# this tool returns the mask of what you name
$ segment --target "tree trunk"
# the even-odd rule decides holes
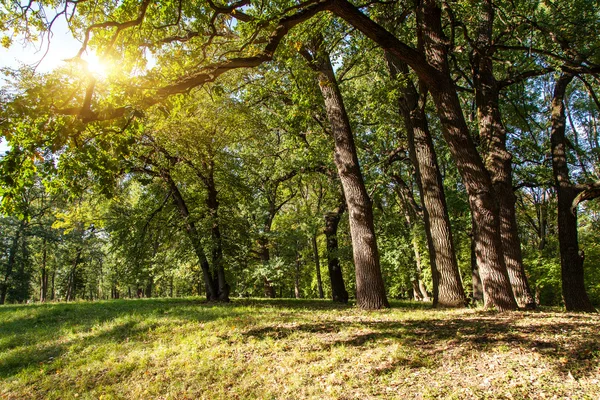
[[[296,250],[295,270],[294,283],[294,290],[295,298],[298,299],[301,297],[300,292],[300,275],[301,257],[299,252],[297,248]]]
[[[16,263],[16,257],[23,224],[20,224],[13,238],[9,252],[5,274],[3,280],[0,284],[0,305],[5,303],[8,291],[10,284],[10,280],[14,267]]]
[[[500,232],[503,248],[504,259],[515,298],[520,307],[528,309],[535,309],[535,302],[528,283],[523,262],[515,210],[516,197],[513,192],[511,155],[506,149],[506,130],[502,122],[499,104],[500,89],[493,73],[493,51],[492,34],[494,11],[491,0],[485,0],[483,4],[476,48],[474,52],[473,63],[473,77],[479,129],[484,156],[485,165],[491,177],[499,210]]]
[[[475,303],[484,303],[484,293],[478,266],[477,263],[476,247],[476,243],[474,233],[474,228],[469,236],[470,236],[470,260],[472,279],[472,298]],[[473,219],[471,224],[474,224]]]
[[[343,202],[336,210],[325,215],[325,227],[324,232],[326,236],[327,257],[328,265],[328,269],[331,285],[333,301],[345,304],[348,302],[348,293],[346,290],[338,254],[338,246],[337,235],[338,225],[345,208],[345,204]]]
[[[203,279],[205,284],[207,300],[210,301],[216,301],[219,299],[218,294],[218,289],[211,273],[209,263],[203,248],[200,235],[196,228],[195,223],[191,220],[189,210],[176,184],[168,172],[163,171],[163,177],[168,184],[172,193],[174,201],[184,221],[185,226],[188,238],[189,238],[200,263],[203,274]],[[171,288],[171,298],[172,296],[172,286]]]
[[[66,301],[71,301],[75,300],[77,285],[76,278],[77,268],[81,260],[82,247],[78,247],[76,251],[76,256],[73,262],[71,270],[69,274],[68,283],[67,288]]]
[[[55,281],[56,271],[54,270],[52,271],[51,282],[51,291],[50,300],[53,301],[55,300]]]
[[[45,237],[44,237],[42,245],[42,263],[41,268],[40,291],[40,302],[46,302],[47,297],[48,283],[47,259],[47,241]]]
[[[212,258],[213,268],[216,274],[217,282],[218,297],[219,301],[228,302],[230,301],[229,296],[230,289],[229,285],[226,281],[223,260],[222,241],[218,213],[219,202],[218,202],[216,185],[214,179],[214,162],[211,162],[207,178],[207,184],[208,194],[206,203],[210,212],[211,224],[211,232],[213,245],[212,252]]]
[[[469,202],[476,224],[476,248],[479,268],[485,293],[485,307],[494,307],[501,311],[513,310],[517,308],[503,257],[497,206],[490,177],[471,137],[463,115],[455,84],[451,76],[447,58],[447,40],[444,35],[441,23],[441,11],[435,0],[424,0],[417,11],[418,19],[418,35],[422,35],[425,50],[425,54],[409,47],[362,13],[347,0],[336,0],[331,7],[332,11],[411,67],[429,88],[440,119],[443,133],[464,183],[469,197]]]
[[[313,234],[312,238],[311,238],[315,263],[317,281],[318,291],[318,295],[320,299],[324,299],[324,294],[323,290],[321,273],[320,266],[319,254],[317,240],[317,235]]]
[[[452,307],[464,307],[467,303],[458,268],[442,179],[438,164],[436,155],[425,112],[426,98],[426,92],[423,88],[419,94],[409,75],[407,66],[391,54],[386,52],[390,74],[395,79],[401,74],[406,83],[403,89],[403,95],[398,101],[400,110],[403,117],[408,139],[410,157],[415,169],[416,179],[423,203],[423,214],[431,264],[433,285],[433,306]]]
[[[348,208],[354,260],[356,275],[356,297],[358,307],[365,309],[377,309],[389,307],[380,267],[380,262],[374,226],[371,200],[368,195],[360,168],[353,136],[349,120],[328,54],[324,54],[317,41],[315,55],[303,52],[312,68],[318,72],[318,81],[325,105],[326,113],[332,129],[335,147],[334,159],[343,188]]]
[[[422,260],[418,241],[417,226],[414,221],[421,212],[422,211],[415,200],[412,191],[399,175],[394,175],[393,178],[396,183],[396,190],[403,204],[404,216],[410,231],[411,241],[415,262],[415,278],[411,280],[415,297],[420,301],[430,301],[429,295],[421,278],[422,276]]]
[[[153,277],[151,276],[150,276],[146,284],[144,292],[144,297],[147,298],[151,298],[152,296],[152,292],[154,281]]]
[[[552,162],[555,184],[558,200],[558,223],[559,245],[561,258],[562,292],[567,311],[575,311],[594,312],[595,310],[588,297],[585,289],[583,264],[584,260],[583,252],[579,252],[576,209],[571,210],[572,204],[578,192],[570,180],[567,159],[565,128],[566,123],[564,101],[566,88],[573,78],[571,74],[563,73],[556,83],[552,100],[551,133]]]

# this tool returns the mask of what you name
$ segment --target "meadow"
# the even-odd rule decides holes
[[[367,311],[317,300],[235,300],[226,305],[205,303],[200,298],[171,298],[0,306],[0,399],[347,399],[454,398],[458,399],[503,398],[549,398],[600,399],[600,316],[593,314],[566,313],[555,310],[498,313],[474,309],[452,310],[434,310],[424,303],[393,302],[391,310]]]

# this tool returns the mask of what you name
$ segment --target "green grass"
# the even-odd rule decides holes
[[[485,398],[567,398],[600,399],[600,319],[598,315],[572,314],[556,312],[520,312],[499,314],[474,310],[433,310],[416,303],[394,303],[391,310],[368,312],[323,301],[269,300],[238,300],[226,305],[206,305],[196,298],[180,299],[148,299],[0,307],[0,399],[198,399],[254,399]]]

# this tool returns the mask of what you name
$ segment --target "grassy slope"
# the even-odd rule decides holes
[[[600,317],[596,315],[526,312],[498,314],[469,310],[436,311],[408,303],[395,303],[392,310],[366,312],[321,301],[245,300],[222,306],[203,305],[198,299],[150,299],[86,303],[9,306],[0,307],[0,399],[41,398],[45,399],[102,398],[233,399],[237,398],[286,399],[311,398],[363,399],[372,398],[600,398]]]

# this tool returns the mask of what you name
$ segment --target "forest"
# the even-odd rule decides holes
[[[23,2],[3,1],[0,10],[1,44],[7,48],[34,42],[43,51],[61,44],[55,33],[61,23],[80,43],[80,50],[51,71],[41,72],[32,65],[4,69],[0,92],[0,129],[5,150],[0,159],[0,304],[138,298],[198,296],[216,304],[242,298],[322,298],[368,310],[386,309],[392,300],[414,300],[442,309],[480,306],[494,311],[530,310],[547,306],[592,313],[600,303],[600,68],[600,3],[596,0],[407,0],[243,0],[163,1],[48,0]]]

